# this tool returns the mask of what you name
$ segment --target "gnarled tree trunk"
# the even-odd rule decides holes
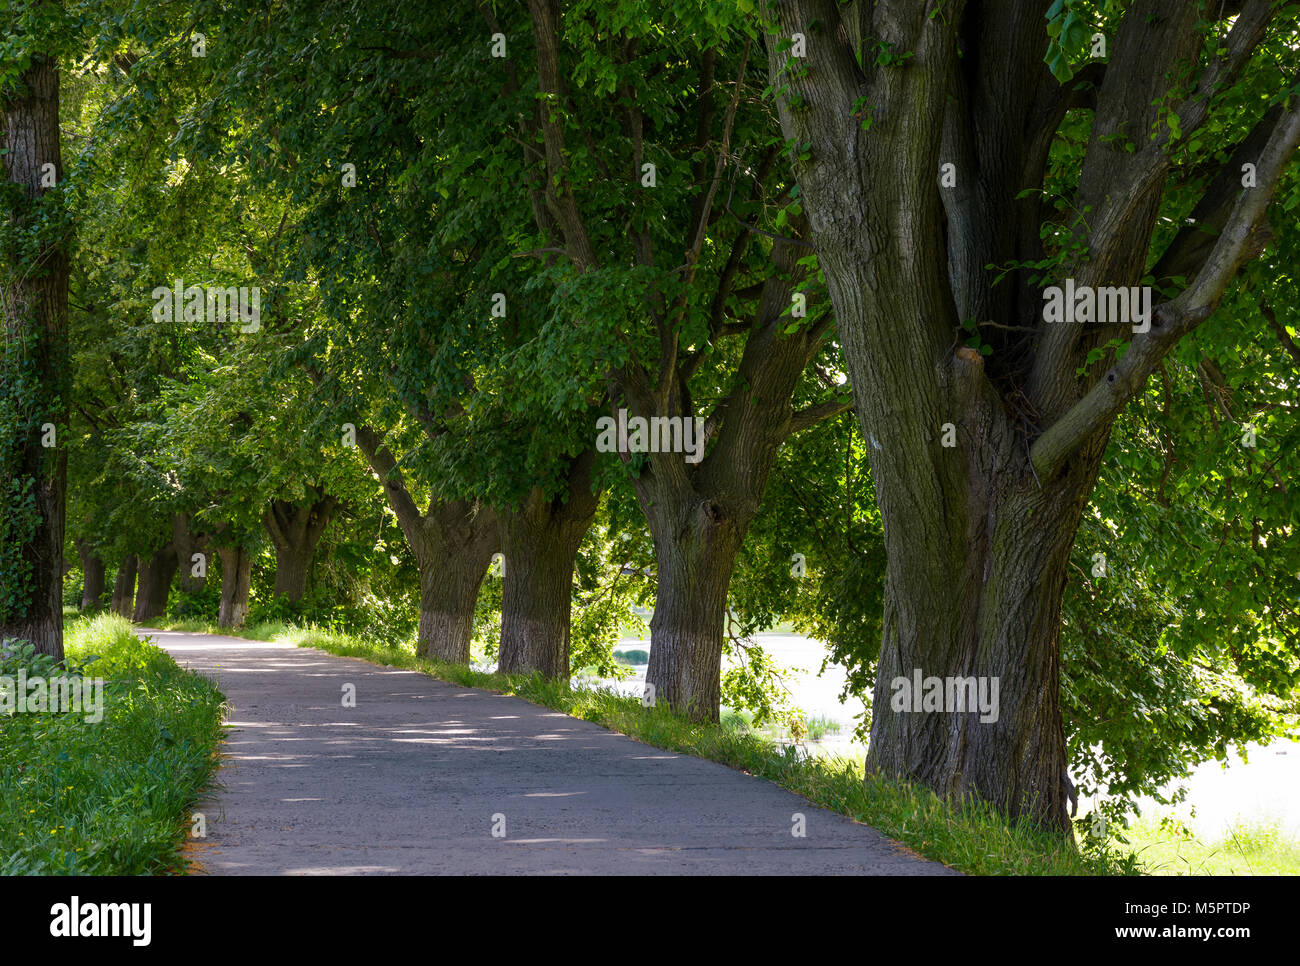
[[[138,558],[133,554],[128,554],[120,563],[117,570],[110,608],[113,613],[129,618],[131,618],[137,578]]]
[[[570,627],[573,577],[577,552],[598,508],[599,495],[591,491],[595,451],[588,451],[575,458],[570,466],[567,491],[549,500],[539,488],[534,488],[518,508],[499,510],[504,563],[502,618],[498,670],[503,673],[540,672],[545,678],[569,679]]]
[[[3,329],[0,351],[0,393],[16,393],[3,409],[16,415],[11,423],[0,428],[0,563],[0,637],[28,641],[41,653],[63,659],[62,586],[67,452],[63,444],[69,375],[67,333],[68,260],[57,233],[57,214],[51,214],[54,237],[30,264],[0,264],[0,325]],[[0,157],[6,182],[17,185],[21,196],[13,213],[20,232],[27,231],[41,216],[41,195],[63,176],[59,124],[59,71],[56,59],[37,53],[14,86],[0,89],[0,120],[3,124]]]
[[[173,516],[173,532],[172,547],[176,555],[180,578],[180,588],[184,593],[195,594],[201,593],[205,588],[207,571],[210,562],[207,557],[206,548],[210,538],[209,534],[192,529],[188,514],[178,513]],[[196,554],[202,555],[200,559],[195,559]]]
[[[139,580],[132,619],[139,624],[165,614],[171,586],[177,567],[177,555],[170,545],[158,550],[139,566]]]
[[[416,560],[420,583],[420,614],[416,652],[421,656],[458,664],[470,663],[475,605],[480,587],[493,555],[501,547],[498,516],[491,508],[464,500],[444,501],[432,498],[427,513],[421,513],[407,489],[394,457],[371,428],[357,427],[356,442],[382,483],[384,491]]]
[[[319,541],[333,516],[337,503],[336,499],[317,489],[315,500],[308,505],[302,506],[281,500],[273,500],[263,514],[263,523],[272,541],[276,557],[276,574],[273,589],[273,596],[285,595],[294,603],[301,600],[305,592],[310,564]]]
[[[86,540],[79,538],[76,543],[83,574],[83,588],[80,608],[84,611],[89,611],[102,606],[104,593],[106,588],[106,571],[104,561]]]
[[[218,624],[223,627],[237,628],[242,626],[248,614],[251,576],[251,555],[247,549],[241,546],[224,546],[216,548],[222,565],[222,584],[218,620]]]

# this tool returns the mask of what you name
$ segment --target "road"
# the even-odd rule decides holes
[[[181,664],[215,679],[230,701],[229,733],[215,791],[195,809],[204,815],[207,835],[188,851],[212,875],[461,874],[951,875],[957,872],[920,858],[868,826],[819,808],[778,786],[712,762],[656,749],[598,726],[515,698],[442,682],[421,674],[289,645],[141,628]],[[354,689],[356,706],[345,706],[348,690]],[[806,835],[795,836],[798,812]]]

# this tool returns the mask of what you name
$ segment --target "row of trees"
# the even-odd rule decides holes
[[[90,607],[116,567],[112,605],[144,621],[164,612],[173,586],[200,608],[208,562],[221,571],[220,621],[242,620],[260,547],[276,557],[269,590],[309,615],[342,602],[388,613],[424,655],[465,663],[476,635],[504,670],[565,678],[581,667],[610,670],[609,648],[635,604],[653,605],[648,683],[659,700],[700,721],[717,720],[722,700],[773,710],[774,667],[746,636],[785,617],[824,640],[872,706],[869,766],[956,795],[978,792],[1016,816],[1064,829],[1072,783],[1144,791],[1230,743],[1282,733],[1296,710],[1297,502],[1287,492],[1294,458],[1296,179],[1295,8],[1284,4],[1035,3],[689,2],[378,3],[364,23],[335,0],[269,13],[258,3],[21,3],[2,61],[10,220],[4,233],[6,347],[0,395],[6,516],[0,528],[0,627],[58,654],[65,508]],[[1041,292],[1068,279],[1083,287],[1151,287],[1151,329],[1047,322]],[[890,713],[891,680],[924,674],[1001,679],[1001,715]],[[597,447],[599,419],[620,414],[703,428],[702,453]],[[224,318],[208,291],[241,289],[257,300]],[[483,580],[497,554],[503,559],[499,603]]]

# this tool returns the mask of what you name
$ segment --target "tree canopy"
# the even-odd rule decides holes
[[[846,693],[866,701],[867,769],[990,800],[1010,815],[1064,830],[1075,793],[1109,788],[1112,812],[1232,746],[1290,733],[1300,710],[1300,500],[1296,500],[1300,319],[1295,294],[1300,198],[1300,4],[1141,0],[727,0],[555,0],[267,4],[205,0],[7,0],[0,78],[6,216],[0,226],[0,501],[0,630],[58,655],[65,558],[77,557],[68,600],[147,618],[200,613],[229,624],[271,616],[336,624],[409,644],[426,656],[554,677],[622,674],[611,647],[649,611],[648,696],[697,721],[717,721],[723,705],[787,717],[778,669],[752,636],[788,620],[849,670]],[[913,676],[1000,681],[1001,711],[989,722],[974,708],[900,708],[896,682]]]

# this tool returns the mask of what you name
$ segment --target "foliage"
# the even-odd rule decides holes
[[[177,849],[188,830],[188,812],[215,768],[224,700],[211,681],[180,669],[164,651],[136,637],[127,621],[110,614],[78,620],[68,627],[67,664],[59,671],[104,679],[104,720],[93,724],[77,713],[25,713],[7,718],[0,730],[0,874],[75,875],[125,875],[182,872],[185,864]],[[50,660],[19,650],[0,661],[0,674],[14,674],[19,666],[46,677],[57,670]]]
[[[414,637],[420,592],[415,560],[374,476],[341,427],[372,425],[395,454],[416,504],[461,496],[510,507],[533,487],[559,492],[569,457],[590,444],[595,417],[620,401],[620,378],[655,378],[668,345],[697,362],[671,404],[720,419],[750,389],[745,360],[763,285],[775,277],[773,236],[797,236],[804,206],[792,159],[812,157],[816,144],[786,144],[773,115],[754,4],[562,2],[563,99],[538,91],[536,40],[522,8],[494,5],[512,58],[492,58],[480,4],[377,2],[364,18],[342,0],[276,9],[252,2],[97,0],[64,4],[20,4],[0,50],[0,89],[7,90],[35,49],[63,55],[67,183],[35,209],[0,226],[5,266],[27,264],[43,245],[72,231],[69,529],[111,565],[163,545],[179,512],[214,541],[241,542],[255,557],[250,623],[312,625],[398,648]],[[1300,322],[1294,300],[1300,179],[1291,167],[1271,211],[1272,247],[1204,326],[1182,342],[1115,425],[1073,553],[1064,606],[1062,684],[1071,773],[1083,791],[1107,790],[1109,815],[1232,746],[1286,734],[1300,711],[1300,501],[1296,501]],[[847,691],[870,701],[884,613],[884,530],[857,416],[841,413],[781,446],[730,586],[723,702],[763,720],[797,721],[772,660],[753,644],[753,634],[787,620],[849,669]],[[635,487],[652,464],[606,456],[598,468],[602,507],[580,550],[573,593],[572,668],[613,678],[627,672],[610,650],[637,607],[652,608],[659,561]],[[1280,31],[1195,132],[1167,109],[1159,117],[1172,167],[1159,207],[1148,272],[1270,98],[1295,51]],[[17,471],[17,445],[45,421],[33,402],[31,342],[6,335],[0,372],[0,623],[21,607],[31,584],[19,551],[35,527],[33,480]],[[1069,109],[1056,129],[1043,182],[1021,192],[1043,201],[1037,256],[988,267],[991,279],[1048,284],[1084,254],[1093,213],[1071,202],[1093,134],[1092,111]],[[297,604],[269,598],[274,558],[259,534],[269,501],[306,502],[319,490],[343,505],[318,548],[306,597]],[[1042,25],[1047,65],[1083,102],[1093,33],[1113,34],[1123,3],[1054,0]],[[151,290],[179,278],[200,285],[260,284],[264,297],[260,331],[153,316]],[[578,266],[546,227],[546,187],[572,192],[587,215],[595,264]],[[833,328],[791,395],[796,411],[841,396],[846,381]],[[829,300],[816,254],[798,261],[810,318],[781,317],[779,345],[819,322]],[[491,660],[500,634],[501,578],[489,573],[475,609],[474,655]],[[213,553],[206,587],[172,594],[169,619],[215,622],[221,568]],[[969,318],[953,336],[982,353],[991,372],[1013,353],[1018,335]],[[858,58],[903,76],[916,69],[913,53],[867,37]],[[1093,377],[1132,346],[1127,334],[1088,347],[1074,375]],[[565,141],[564,171],[549,180],[544,133],[527,122],[554,116]],[[1125,155],[1144,148],[1149,132],[1106,132],[1106,143]],[[642,190],[635,159],[656,165],[657,187]],[[204,25],[208,56],[191,56],[194,24]],[[714,207],[691,254],[692,231],[707,200]],[[715,115],[700,137],[700,106],[711,91]],[[720,137],[733,93],[738,98],[725,152]],[[1225,24],[1199,25],[1217,50]],[[1186,277],[1146,279],[1172,294]],[[504,315],[491,312],[495,293],[508,295]],[[633,106],[645,116],[638,134],[627,120]]]

